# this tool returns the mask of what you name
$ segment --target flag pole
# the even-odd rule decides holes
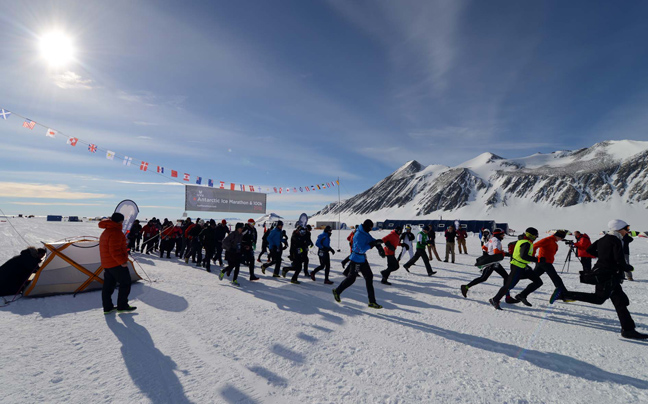
[[[341,216],[340,209],[341,202],[340,195],[340,189],[339,176],[337,180],[338,184],[338,223],[337,227],[338,233],[338,252],[340,252],[340,240],[341,230],[340,225],[341,227],[340,220],[340,214]]]

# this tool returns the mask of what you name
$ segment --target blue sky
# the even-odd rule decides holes
[[[257,185],[298,186],[341,178],[343,198],[364,190],[413,158],[424,164],[456,165],[486,151],[509,157],[585,147],[607,139],[648,140],[648,93],[647,2],[616,4],[610,2],[418,1],[136,1],[87,2],[0,1],[0,106],[124,155],[215,180]],[[62,138],[48,139],[40,127],[30,131],[21,127],[22,120],[15,116],[0,123],[0,207],[7,213],[105,215],[122,199],[135,199],[145,216],[179,217],[185,204],[183,188],[153,174],[147,174],[85,151],[85,146],[71,148]],[[268,195],[268,209],[293,218],[303,211],[310,213],[337,199],[336,189],[308,194]],[[76,51],[75,61],[55,69],[39,53],[39,38],[55,29],[72,36]]]

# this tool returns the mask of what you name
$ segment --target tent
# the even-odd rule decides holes
[[[100,289],[103,283],[103,268],[100,263],[99,244],[99,239],[95,237],[85,237],[76,239],[71,239],[50,243],[43,243],[48,252],[44,262],[37,271],[33,279],[24,292],[24,296],[34,297],[48,295],[79,292]],[[142,279],[135,270],[132,259],[128,264],[132,283]]]

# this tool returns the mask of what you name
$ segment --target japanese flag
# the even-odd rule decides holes
[[[46,133],[47,138],[48,137],[55,138],[57,133],[58,132],[52,129],[48,129]]]

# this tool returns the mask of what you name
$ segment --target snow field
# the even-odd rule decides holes
[[[503,305],[504,311],[496,312],[488,302],[502,282],[496,273],[485,283],[472,288],[465,300],[458,288],[480,274],[472,265],[480,247],[477,236],[468,239],[469,256],[456,254],[456,264],[431,262],[438,274],[427,278],[421,261],[407,273],[401,268],[391,276],[392,286],[379,284],[379,271],[387,266],[374,250],[369,253],[377,299],[384,310],[368,309],[364,279],[360,278],[342,296],[342,304],[334,302],[329,286],[323,285],[323,272],[317,273],[317,282],[301,277],[302,285],[293,285],[283,278],[276,279],[255,269],[261,281],[249,283],[247,269],[240,270],[241,289],[217,279],[218,265],[211,274],[178,260],[135,254],[135,258],[152,281],[133,284],[130,302],[138,307],[137,314],[103,316],[99,292],[19,300],[0,310],[5,337],[0,349],[0,400],[4,403],[45,402],[240,403],[406,403],[423,402],[478,403],[648,403],[648,367],[645,343],[621,339],[618,320],[610,302],[600,306],[577,303],[548,305],[553,286],[545,275],[544,286],[528,298],[535,307]],[[637,282],[624,282],[624,289],[631,299],[630,309],[640,330],[645,332],[647,319],[648,244],[639,238],[630,246]],[[14,219],[13,223],[29,242],[52,241],[67,236],[101,234],[95,223],[52,223],[31,219]],[[0,258],[3,262],[24,247],[6,222],[0,225]],[[340,251],[333,256],[332,280],[338,284],[342,280],[340,260],[348,253],[344,230]],[[594,287],[577,283],[578,262],[572,262],[570,272],[563,275],[567,287],[590,292]],[[556,267],[560,273],[567,250],[561,243]],[[318,264],[314,250],[309,256],[311,269]],[[437,236],[437,250],[445,251],[443,239]],[[388,232],[375,232],[373,237],[384,236]],[[337,234],[332,235],[333,246],[337,246]],[[528,284],[523,279],[516,291]]]

